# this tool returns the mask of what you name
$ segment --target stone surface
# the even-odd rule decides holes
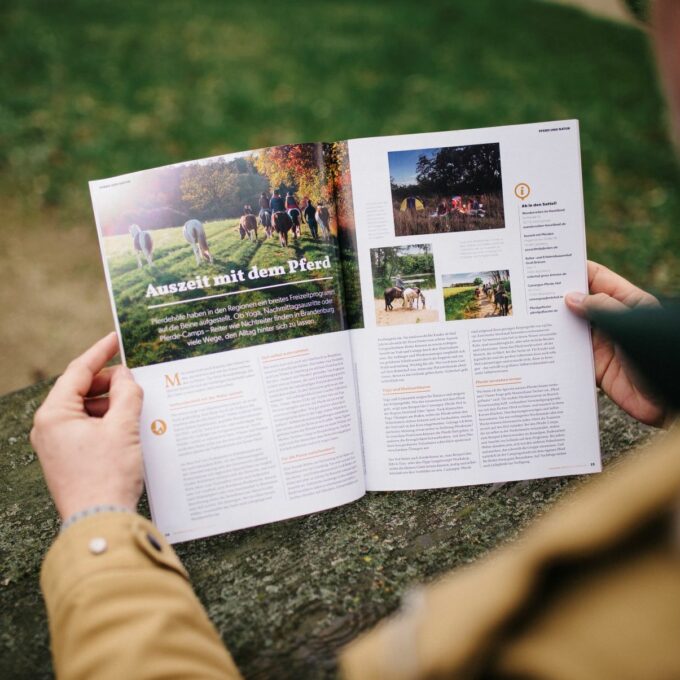
[[[247,678],[309,678],[334,677],[336,650],[398,606],[402,594],[411,586],[474,560],[510,538],[566,491],[581,483],[583,478],[573,477],[430,491],[369,494],[358,502],[326,512],[177,546],[177,551],[189,570],[198,594]],[[50,678],[51,672],[46,619],[38,583],[41,559],[58,530],[58,521],[28,439],[33,414],[50,385],[44,382],[0,399],[0,678]],[[652,431],[630,419],[600,395],[602,456],[607,470],[632,448],[650,437]]]

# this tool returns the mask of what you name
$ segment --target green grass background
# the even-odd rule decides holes
[[[3,3],[0,57],[4,66],[0,90],[1,167],[0,192],[24,200],[32,207],[69,205],[70,211],[88,212],[85,180],[194,157],[285,142],[470,127],[568,117],[581,119],[590,254],[642,282],[662,290],[678,286],[679,206],[677,169],[666,137],[660,103],[645,36],[632,28],[607,24],[572,11],[524,0],[460,2],[282,2],[105,2],[23,0]]]
[[[148,2],[5,0],[0,8],[0,194],[7,227],[34,232],[50,228],[53,242],[77,228],[89,236],[80,261],[62,272],[49,271],[55,289],[64,278],[78,281],[82,290],[101,285],[86,181],[177,161],[274,144],[498,125],[574,117],[580,120],[589,255],[660,294],[680,294],[680,176],[667,134],[663,107],[647,36],[637,29],[593,18],[573,9],[532,0],[433,0],[427,3],[399,0],[358,1],[239,2],[220,0]],[[46,340],[24,327],[15,345],[41,346]],[[41,313],[40,299],[22,299],[18,307],[31,307],[45,319],[55,304]],[[82,323],[77,336],[83,345],[101,332]],[[39,272],[52,253],[34,253],[29,264]],[[64,337],[64,354],[71,355],[81,347]],[[3,303],[2,319],[12,311]]]
[[[479,306],[475,294],[476,286],[458,286],[454,287],[444,287],[443,294],[446,320],[461,320],[466,318],[466,313],[476,314],[479,310]],[[508,295],[512,304],[511,292],[508,291]]]
[[[445,315],[446,320],[461,320],[465,318],[465,313],[467,309],[475,305],[475,297],[474,293],[476,286],[464,286],[453,288],[445,288],[443,292],[444,299]]]
[[[313,240],[304,225],[302,238],[294,240],[289,234],[289,247],[281,248],[277,235],[264,241],[261,228],[258,240],[240,239],[237,220],[222,220],[205,223],[206,234],[214,262],[197,265],[191,247],[184,239],[181,226],[153,231],[154,249],[152,267],[146,264],[140,269],[130,246],[129,235],[106,237],[104,241],[108,264],[128,366],[135,367],[275,341],[340,330],[343,326],[343,297],[341,287],[335,283],[340,269],[334,244]],[[289,328],[256,335],[243,335],[217,343],[205,343],[189,346],[182,340],[160,341],[157,330],[165,325],[153,326],[150,319],[191,312],[199,312],[284,297],[288,295],[335,289],[334,302],[336,313],[307,317],[314,320],[314,326],[295,326],[294,322],[288,321]],[[240,269],[245,273],[245,282],[147,298],[146,293],[150,283],[155,287],[207,275],[208,279]],[[305,258],[309,261],[322,261],[326,255],[330,256],[331,268],[251,280],[246,275],[254,264],[259,269],[282,265],[288,272],[288,261]],[[265,291],[216,298],[150,310],[148,306],[242,290],[330,276],[336,277],[335,281],[324,281],[285,286]],[[211,332],[207,335],[224,335],[225,331]],[[243,327],[249,331],[256,326]],[[167,333],[173,335],[181,330]]]

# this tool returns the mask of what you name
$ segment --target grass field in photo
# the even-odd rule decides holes
[[[437,205],[442,199],[425,200],[425,210],[415,211],[403,211],[399,209],[399,202],[395,201],[393,209],[395,232],[395,236],[425,235],[427,234],[498,229],[505,227],[503,202],[501,195],[480,194],[481,202],[486,210],[486,215],[482,217],[455,213],[439,216],[434,215]]]
[[[477,296],[476,292],[478,285],[464,283],[460,285],[444,286],[443,291],[445,319],[449,321],[498,317],[501,313],[499,308],[490,297],[484,294]],[[507,278],[504,282],[508,299],[508,315],[512,315],[512,295],[509,289],[509,282]]]
[[[471,313],[475,304],[475,290],[476,286],[459,286],[461,287],[444,288],[444,300],[445,316],[446,320],[458,320],[466,318],[466,313]]]
[[[303,236],[299,240],[290,239],[288,247],[281,247],[277,237],[263,240],[263,231],[258,229],[259,240],[240,239],[237,219],[206,222],[204,226],[214,262],[197,265],[190,245],[184,239],[181,226],[151,231],[154,243],[153,264],[139,268],[132,247],[132,239],[127,235],[104,238],[107,262],[128,365],[134,367],[292,338],[339,330],[343,327],[342,314],[342,294],[336,284],[339,268],[334,241],[326,242],[313,240],[303,225]],[[202,344],[189,347],[182,341],[161,341],[151,319],[181,313],[202,311],[298,293],[333,289],[336,313],[317,316],[315,326],[293,327],[274,333],[238,337],[218,344]],[[147,298],[146,294],[149,283],[155,287],[206,275],[210,278],[240,269],[247,273],[254,264],[259,270],[280,265],[286,267],[289,260],[320,261],[330,256],[331,268],[253,280],[228,285]],[[238,294],[152,309],[148,306],[228,293],[242,291]],[[262,291],[247,292],[252,289],[279,284],[291,284]],[[331,276],[336,280],[296,282]]]

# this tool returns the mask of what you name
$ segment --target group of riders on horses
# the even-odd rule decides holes
[[[294,237],[298,239],[301,235],[301,224],[307,224],[313,239],[318,240],[320,226],[324,240],[330,240],[330,210],[321,201],[316,207],[308,197],[303,198],[301,210],[292,192],[288,192],[284,199],[277,188],[270,198],[262,191],[259,201],[260,210],[258,216],[260,225],[264,227],[267,239],[277,232],[281,246],[288,246],[288,232],[292,231]],[[204,227],[199,219],[190,219],[183,225],[183,236],[192,247],[198,265],[202,261],[213,263],[213,257],[210,251]],[[133,241],[133,250],[137,258],[138,268],[142,267],[142,256],[146,259],[148,265],[152,266],[153,256],[153,240],[150,232],[133,223],[128,229]],[[245,206],[237,228],[241,239],[257,240],[257,230],[258,222],[250,204]]]
[[[301,224],[307,224],[313,239],[318,240],[320,226],[324,239],[328,239],[330,235],[329,224],[330,213],[328,207],[321,202],[316,207],[308,196],[302,199],[301,206],[290,191],[283,197],[279,189],[275,189],[271,198],[266,192],[262,192],[259,199],[259,209],[258,220],[270,236],[272,229],[279,231],[277,227],[279,223],[287,225],[290,221],[294,236],[299,236]],[[245,206],[246,214],[253,211],[250,206]]]
[[[490,283],[478,286],[475,290],[475,296],[478,300],[485,294],[490,302],[494,303],[494,315],[506,316],[509,315],[510,299],[504,282],[501,281],[494,285]]]

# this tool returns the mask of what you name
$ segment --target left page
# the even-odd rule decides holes
[[[147,491],[154,521],[171,542],[177,542],[287,518],[347,503],[364,495],[364,483],[350,344],[345,321],[333,196],[329,191],[321,144],[299,144],[234,154],[153,169],[89,183],[106,276],[124,360],[145,392],[141,429]]]

